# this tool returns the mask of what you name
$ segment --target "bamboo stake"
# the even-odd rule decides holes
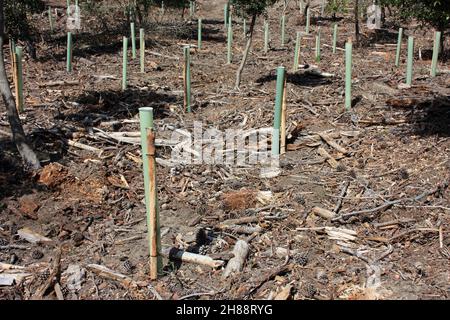
[[[334,25],[333,36],[333,54],[335,54],[336,53],[337,39],[338,26],[337,23]]]
[[[284,47],[285,43],[285,16],[283,13],[281,20],[281,46]]]
[[[346,68],[345,79],[345,107],[347,111],[351,109],[352,98],[351,94],[352,90],[352,42],[348,41],[345,46],[346,52],[346,60],[345,64]]]
[[[409,36],[408,39],[408,48],[407,63],[406,82],[407,85],[410,86],[412,85],[413,71],[414,51],[414,38],[411,36]]]
[[[227,44],[227,64],[231,64],[232,62],[232,43],[233,39],[232,22],[231,15],[229,15],[228,23],[228,27]]]
[[[305,34],[309,34],[310,30],[310,9],[308,6],[307,11],[306,26],[305,32],[307,33]]]
[[[268,51],[269,39],[269,25],[267,21],[265,19],[264,24],[264,53],[268,54],[267,53]]]
[[[122,77],[122,89],[124,92],[127,88],[127,73],[128,53],[128,39],[127,37],[123,37],[123,58]]]
[[[155,135],[153,129],[153,108],[145,107],[146,108],[139,108],[141,137],[141,141],[143,164],[144,183],[148,233],[149,237],[150,265],[150,279],[155,280],[162,269],[160,229],[159,218],[157,195],[156,178],[155,145]]]
[[[136,45],[135,28],[135,23],[133,22],[131,22],[130,26],[131,30],[131,34],[132,50],[132,59],[136,59]]]
[[[300,53],[301,43],[301,32],[297,32],[295,48],[294,57],[294,65],[293,70],[294,72],[298,71],[299,62],[300,56],[299,58]]]
[[[142,27],[140,30],[140,71],[141,73],[145,73],[145,31]]]
[[[184,86],[184,106],[185,110],[189,113],[191,112],[191,80],[190,59],[190,47],[185,45],[184,50],[184,70],[183,74]]]
[[[396,54],[395,65],[396,66],[398,67],[400,63],[401,46],[402,42],[403,32],[403,28],[399,28],[398,38]]]
[[[281,66],[277,68],[276,96],[275,105],[274,119],[272,139],[272,155],[276,156],[280,154],[280,132],[282,119],[281,119],[284,90],[285,78],[285,68]]]
[[[437,74],[437,67],[439,54],[440,48],[441,32],[436,32],[435,37],[433,50],[433,54],[431,68],[431,73],[430,71],[431,77],[435,77]]]
[[[16,105],[19,112],[23,112],[24,110],[24,106],[23,85],[23,70],[22,65],[23,49],[20,47],[16,47],[15,56],[16,54],[16,75],[17,83],[16,90],[17,94],[16,99]]]
[[[67,34],[67,72],[72,72],[72,34],[73,33],[69,32]]]
[[[198,19],[198,50],[201,50],[202,48],[202,19]]]

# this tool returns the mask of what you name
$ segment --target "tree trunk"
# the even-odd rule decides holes
[[[7,110],[7,114],[13,136],[13,140],[16,145],[19,152],[26,165],[35,170],[40,168],[40,164],[35,153],[29,145],[26,140],[25,134],[21,123],[19,117],[7,77],[4,61],[4,55],[3,48],[5,35],[4,32],[4,0],[0,0],[0,91]]]
[[[354,10],[355,26],[355,40],[356,46],[359,46],[360,42],[360,38],[359,19],[359,0],[355,0]]]
[[[247,41],[242,60],[237,72],[236,76],[235,89],[239,89],[240,84],[243,70],[251,47],[254,29],[255,24],[256,20],[256,15],[253,15],[252,18],[250,26],[249,31],[247,34]]]

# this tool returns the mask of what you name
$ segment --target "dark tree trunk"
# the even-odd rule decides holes
[[[250,27],[248,32],[246,36],[247,36],[247,41],[242,60],[237,72],[236,76],[235,89],[239,89],[240,84],[243,70],[251,47],[254,29],[255,24],[256,20],[256,15],[253,15],[251,21]]]
[[[4,0],[0,0],[0,90],[7,112],[7,114],[13,136],[13,140],[25,164],[35,170],[40,168],[40,164],[35,153],[29,145],[26,139],[24,131],[21,123],[19,117],[7,77],[4,61],[4,54],[3,50],[5,34],[4,31]]]

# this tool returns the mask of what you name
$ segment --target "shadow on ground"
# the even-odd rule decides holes
[[[440,137],[450,137],[450,96],[439,96],[421,103],[412,110],[409,116],[409,121],[413,126],[413,132],[418,135],[425,136],[431,136],[436,135]]]
[[[287,73],[287,82],[295,85],[302,86],[307,86],[311,87],[323,85],[327,85],[332,83],[332,80],[329,78],[321,76],[322,75],[306,72],[299,72],[297,73]],[[273,71],[268,75],[264,76],[256,80],[256,83],[263,84],[269,82],[276,81],[277,76],[275,71]]]
[[[85,126],[94,126],[103,121],[126,119],[131,119],[138,113],[139,108],[144,107],[154,107],[154,118],[163,118],[170,114],[169,104],[182,103],[182,96],[175,95],[169,91],[159,90],[161,91],[155,91],[147,88],[141,89],[134,87],[130,87],[124,91],[119,90],[93,91],[88,91],[80,96],[71,99],[79,105],[74,107],[58,116],[57,119],[62,119],[68,121],[76,122]]]

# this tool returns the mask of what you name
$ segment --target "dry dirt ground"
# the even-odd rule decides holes
[[[245,46],[241,19],[234,19],[233,63],[226,66],[226,38],[223,22],[223,1],[201,1],[195,16],[203,18],[204,31],[203,50],[192,49],[193,113],[183,112],[182,79],[182,45],[196,43],[196,21],[182,21],[180,13],[168,11],[162,18],[155,12],[147,26],[146,74],[140,74],[138,59],[129,61],[129,89],[121,91],[121,41],[128,28],[113,22],[115,17],[103,16],[110,30],[104,30],[99,18],[84,13],[81,32],[74,35],[74,72],[65,72],[65,9],[61,0],[55,33],[50,34],[46,14],[35,15],[32,22],[42,31],[37,43],[38,60],[24,59],[26,106],[21,118],[45,168],[37,174],[24,173],[17,154],[5,132],[9,131],[5,112],[0,113],[0,262],[7,264],[23,267],[24,278],[18,285],[0,287],[1,299],[28,299],[34,295],[52,299],[102,299],[172,299],[266,299],[271,298],[314,299],[445,299],[449,298],[450,194],[448,187],[450,176],[450,62],[440,62],[441,75],[429,78],[433,32],[405,25],[407,33],[417,36],[413,88],[399,90],[398,85],[405,82],[406,46],[404,42],[400,68],[394,66],[397,25],[388,19],[388,28],[377,33],[362,27],[363,45],[353,51],[353,108],[348,112],[344,110],[344,52],[332,54],[330,46],[333,22],[329,18],[313,18],[311,35],[302,38],[300,63],[309,66],[292,73],[295,32],[305,30],[293,0],[287,10],[287,44],[280,47],[280,6],[269,10],[271,40],[268,54],[263,53],[263,18],[258,19],[252,51],[244,71],[240,91],[233,90],[235,73]],[[162,241],[164,247],[174,246],[229,261],[236,239],[245,239],[251,247],[243,271],[223,280],[223,269],[165,260],[164,274],[156,281],[148,281],[148,248],[139,144],[120,143],[102,133],[138,131],[138,107],[153,106],[157,136],[168,139],[173,128],[191,130],[195,121],[201,121],[204,127],[255,129],[272,126],[275,95],[275,69],[282,64],[287,68],[287,121],[290,150],[281,157],[281,175],[271,179],[259,178],[259,167],[234,167],[222,165],[189,165],[170,168],[159,164],[157,168]],[[133,279],[132,283],[112,280],[91,271],[89,264],[99,264]],[[339,22],[339,49],[354,32],[350,12]],[[52,240],[47,243],[31,244],[18,234],[24,227]],[[322,33],[322,60],[314,62],[314,35],[319,25]],[[311,212],[315,206],[336,212],[339,219],[327,220]],[[225,220],[260,216],[246,225],[222,227]],[[158,158],[169,159],[171,147],[158,147]],[[100,149],[91,151],[68,145],[70,140]],[[313,68],[333,75],[327,78],[310,72]],[[320,8],[313,5],[313,17],[318,17]],[[48,280],[54,270],[57,284]]]

